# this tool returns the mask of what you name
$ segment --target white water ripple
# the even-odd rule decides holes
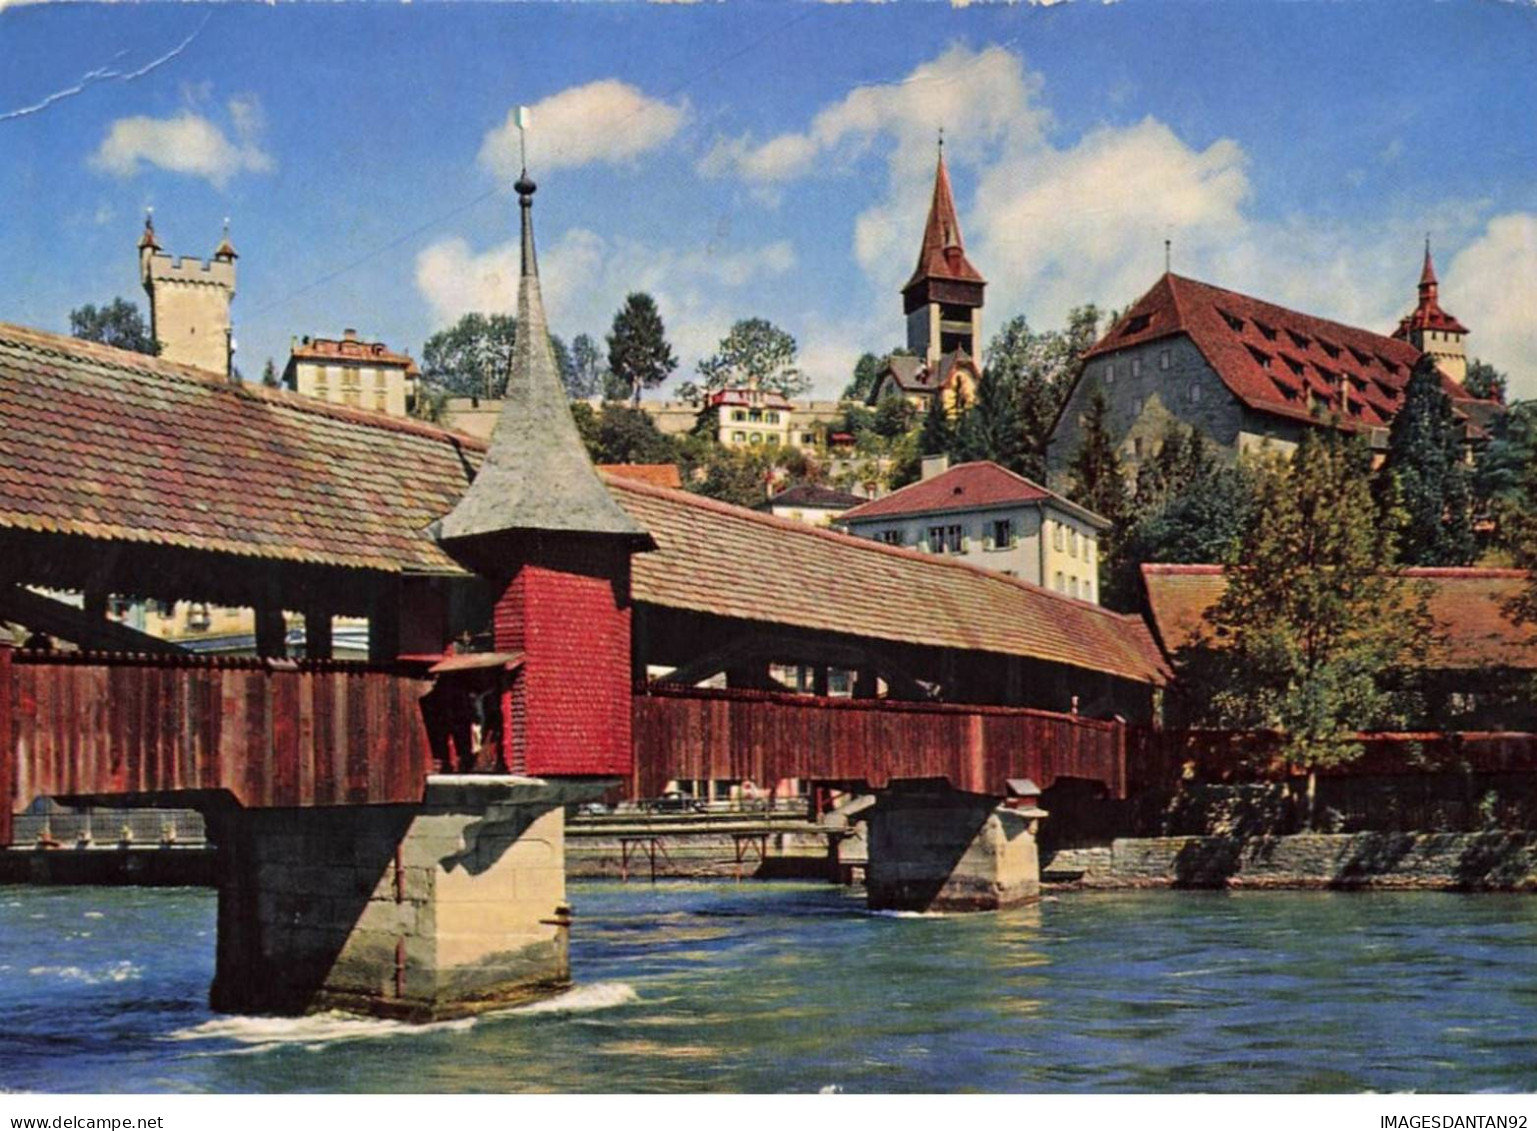
[[[393,1020],[360,1017],[336,1011],[298,1017],[236,1016],[220,1017],[168,1034],[166,1040],[185,1042],[217,1041],[233,1043],[236,1047],[222,1051],[227,1054],[243,1054],[290,1046],[319,1050],[338,1043],[470,1030],[482,1019],[531,1014],[585,1013],[629,1004],[639,1000],[634,988],[624,983],[599,983],[574,988],[549,999],[514,1008],[474,1017],[419,1024]]]
[[[140,979],[143,969],[129,961],[122,961],[98,969],[92,970],[73,965],[65,966],[40,965],[29,968],[28,974],[35,977],[56,977],[62,980],[79,982],[90,985],[112,982],[117,983]]]

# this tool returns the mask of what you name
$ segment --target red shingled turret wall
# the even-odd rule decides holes
[[[504,701],[504,731],[509,740],[511,770],[535,776],[629,775],[632,767],[631,724],[631,624],[629,548],[594,539],[568,541],[545,534],[537,551],[517,566],[494,610],[495,649],[525,654]]]

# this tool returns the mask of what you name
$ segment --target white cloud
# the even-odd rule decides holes
[[[758,196],[771,200],[792,180],[817,174],[868,175],[869,156],[885,162],[885,186],[855,218],[850,236],[853,255],[871,285],[858,310],[835,325],[808,318],[802,348],[824,374],[819,391],[833,392],[862,350],[884,350],[903,335],[896,294],[913,267],[932,190],[936,129],[946,123],[946,150],[969,256],[989,280],[983,331],[989,335],[1014,314],[1025,313],[1037,328],[1059,326],[1075,304],[1124,307],[1147,290],[1163,270],[1165,239],[1172,241],[1174,271],[1341,321],[1388,333],[1414,303],[1421,233],[1429,228],[1446,247],[1465,247],[1442,274],[1445,300],[1474,330],[1474,352],[1511,371],[1515,387],[1537,394],[1537,337],[1529,328],[1537,297],[1534,220],[1526,215],[1499,217],[1478,229],[1487,202],[1460,200],[1402,203],[1370,223],[1302,216],[1260,220],[1251,211],[1257,188],[1251,159],[1238,139],[1224,138],[1194,147],[1159,119],[1095,128],[1066,142],[1051,136],[1051,115],[1041,102],[1042,82],[1017,56],[998,46],[978,51],[955,45],[895,83],[859,89],[817,111],[804,131],[784,133],[761,143],[747,137],[719,139],[697,167],[702,176],[737,178]],[[1393,143],[1381,153],[1384,163],[1398,159],[1402,147]]]
[[[1512,398],[1537,398],[1537,215],[1530,213],[1509,213],[1491,218],[1482,233],[1453,257],[1441,277],[1441,293],[1446,305],[1470,328],[1469,351],[1508,373]]]
[[[690,111],[686,99],[675,104],[649,97],[635,87],[613,78],[566,89],[532,106],[528,135],[529,157],[535,167],[542,170],[579,166],[596,162],[625,163],[671,140],[687,121]],[[521,167],[520,141],[514,108],[503,125],[486,133],[479,155],[480,163],[505,180],[516,177]]]
[[[600,340],[629,291],[647,291],[656,299],[679,363],[679,379],[691,378],[695,359],[708,355],[746,306],[731,296],[756,282],[785,275],[797,264],[793,248],[785,241],[739,250],[657,248],[629,238],[609,239],[586,229],[571,229],[539,257],[542,291],[553,331],[568,339],[583,331]],[[416,257],[416,285],[440,323],[449,323],[468,311],[515,311],[521,250],[515,240],[478,252],[460,237],[433,243]]]
[[[254,94],[232,98],[226,106],[234,134],[233,140],[218,124],[189,108],[169,118],[134,116],[115,120],[88,162],[92,167],[119,177],[133,177],[147,164],[174,173],[205,178],[221,189],[232,177],[241,172],[269,172],[274,163],[260,144],[263,121],[260,105]]]
[[[947,150],[955,160],[975,159],[993,146],[1021,147],[1038,141],[1050,120],[1046,111],[1033,103],[1042,81],[1025,70],[1020,58],[997,46],[977,52],[957,44],[895,83],[860,87],[817,113],[805,133],[785,133],[756,145],[750,137],[720,138],[697,166],[702,175],[717,177],[732,175],[760,184],[791,180],[813,171],[819,158],[832,157],[838,166],[863,153],[881,136],[894,137],[897,143],[892,163],[916,169],[929,163],[940,127],[952,126]]]

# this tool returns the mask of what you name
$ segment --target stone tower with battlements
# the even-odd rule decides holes
[[[225,376],[231,376],[233,350],[231,308],[236,292],[236,253],[230,241],[227,226],[223,238],[209,261],[174,257],[160,248],[154,228],[152,215],[148,215],[138,246],[141,282],[149,298],[151,335],[160,345],[161,357]]]

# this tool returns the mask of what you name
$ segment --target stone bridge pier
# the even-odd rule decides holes
[[[565,896],[564,806],[597,796],[609,782],[544,780],[526,776],[430,776],[422,804],[301,809],[227,810],[209,817],[209,830],[220,849],[216,975],[211,994],[212,1007],[223,1012],[296,1014],[336,1009],[420,1022],[457,1017],[545,996],[568,986],[570,912]]]
[[[866,881],[868,906],[875,910],[937,911],[978,911],[999,909],[1036,900],[1040,894],[1040,872],[1037,841],[1038,824],[1047,814],[1036,806],[1038,798],[1031,783],[1020,782],[1007,799],[957,790],[942,779],[898,780],[880,792],[868,815],[869,836]]]

